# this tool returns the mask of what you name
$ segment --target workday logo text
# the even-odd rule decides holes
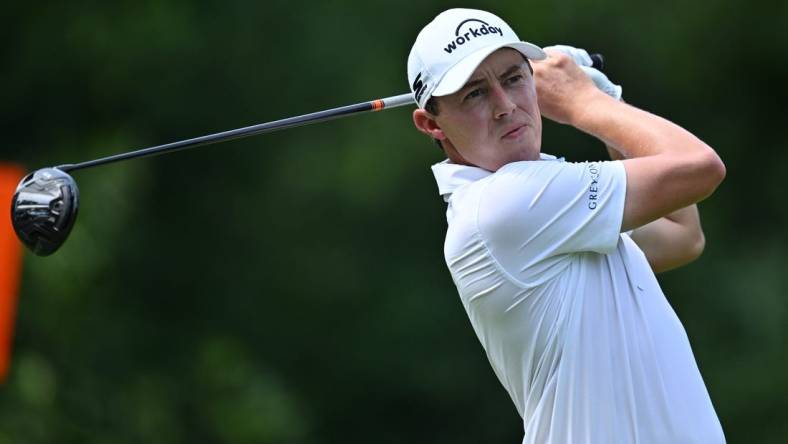
[[[448,43],[443,50],[450,54],[460,46],[474,39],[490,35],[497,35],[504,36],[500,27],[491,26],[482,20],[470,18],[463,21],[457,26],[455,33],[455,38]],[[464,30],[466,32],[462,32],[465,24],[468,24]]]

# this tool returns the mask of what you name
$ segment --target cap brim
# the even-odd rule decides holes
[[[455,93],[463,87],[476,69],[488,56],[498,49],[506,47],[512,48],[520,52],[522,55],[531,60],[542,60],[547,57],[544,51],[537,46],[526,42],[515,42],[497,45],[493,45],[482,48],[464,58],[454,66],[449,69],[436,87],[430,96],[445,96]]]

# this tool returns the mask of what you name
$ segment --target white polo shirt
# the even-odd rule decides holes
[[[440,192],[448,204],[445,258],[464,306],[496,375],[509,393],[524,423],[524,443],[607,444],[725,443],[724,435],[696,364],[685,331],[662,292],[643,253],[627,234],[620,234],[627,180],[622,162],[570,163],[542,154],[542,160],[510,163],[494,173],[478,168],[442,162],[432,167]]]

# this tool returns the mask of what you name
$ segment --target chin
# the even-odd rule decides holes
[[[521,148],[509,163],[516,161],[528,161],[539,160],[540,156],[540,146],[537,144],[529,144]]]

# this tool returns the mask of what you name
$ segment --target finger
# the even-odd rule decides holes
[[[619,100],[623,89],[618,85],[613,84],[605,74],[595,68],[587,66],[581,66],[580,68],[594,83],[598,88],[607,94]]]
[[[593,62],[590,56],[586,50],[580,48],[576,48],[568,45],[554,45],[543,48],[545,51],[550,50],[558,51],[566,54],[570,56],[578,66],[592,66]]]

